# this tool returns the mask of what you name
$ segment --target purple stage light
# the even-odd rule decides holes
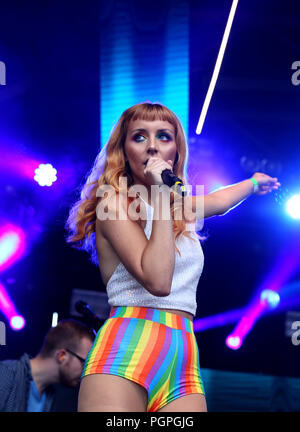
[[[277,258],[272,270],[263,283],[245,312],[243,316],[237,324],[230,336],[239,337],[245,340],[246,335],[250,332],[257,320],[270,309],[274,308],[279,304],[280,298],[278,291],[282,289],[290,278],[296,273],[300,266],[300,252],[299,243],[300,239],[299,236],[294,239],[292,243],[288,244],[285,250]]]
[[[244,315],[243,315],[231,334],[227,337],[235,338],[239,338],[240,342],[239,348],[241,345],[243,340],[250,331],[259,317],[260,317],[265,309],[266,309],[266,305],[261,303],[259,300],[255,299],[248,307]]]
[[[0,271],[2,271],[10,266],[23,255],[25,248],[25,236],[23,231],[19,228],[10,224],[8,224],[0,229]]]
[[[15,145],[15,144],[10,142],[2,146],[1,150],[0,167],[1,173],[8,172],[9,174],[13,174],[19,177],[33,179],[34,171],[40,162],[22,151],[20,147]]]
[[[201,318],[194,320],[193,325],[194,333],[199,332],[207,330],[213,328],[221,327],[230,324],[234,323],[242,317],[245,312],[246,308],[240,308],[242,309],[237,309],[224,312],[219,314]]]

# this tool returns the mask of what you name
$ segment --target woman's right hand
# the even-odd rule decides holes
[[[158,157],[150,157],[144,170],[144,173],[148,183],[152,185],[164,185],[161,175],[164,169],[168,169],[172,171],[173,169],[172,164],[172,160],[168,160],[167,162]]]
[[[251,177],[257,180],[258,186],[258,190],[254,193],[257,195],[264,195],[277,189],[282,185],[279,181],[278,183],[278,178],[274,178],[267,175],[266,174],[257,172]]]

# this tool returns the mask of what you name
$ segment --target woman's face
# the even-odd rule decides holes
[[[175,131],[173,125],[166,121],[157,120],[153,121],[137,120],[130,122],[127,133],[125,144],[125,156],[130,166],[132,175],[134,180],[134,184],[146,184],[144,170],[149,157],[154,156],[160,158],[165,161],[172,160],[172,165],[174,164],[177,148],[175,140]]]

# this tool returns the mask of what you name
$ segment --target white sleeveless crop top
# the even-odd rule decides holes
[[[200,242],[193,230],[188,232],[195,240],[189,238],[181,235],[175,242],[180,251],[181,256],[175,250],[175,263],[170,295],[162,297],[154,296],[139,283],[127,270],[121,261],[108,281],[106,288],[108,297],[108,302],[110,306],[133,306],[182,310],[195,315],[197,307],[196,294],[198,283],[203,270],[204,260],[204,256]],[[152,229],[153,207],[143,200],[145,202],[147,210],[147,221],[144,230],[146,236],[149,240]]]

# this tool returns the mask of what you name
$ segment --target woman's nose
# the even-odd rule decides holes
[[[155,137],[150,137],[148,141],[148,150],[156,152],[157,150],[157,142]]]
[[[153,147],[154,148],[150,147],[149,147],[147,151],[147,154],[151,156],[156,156],[158,153],[157,149]]]

